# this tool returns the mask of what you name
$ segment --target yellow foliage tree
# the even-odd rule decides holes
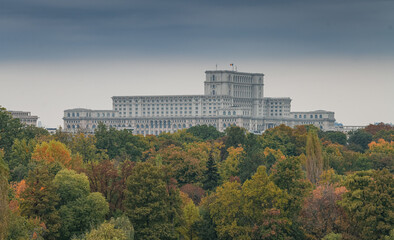
[[[244,157],[244,149],[241,147],[233,148],[235,147],[231,147],[229,148],[228,149],[228,156],[225,161],[222,162],[219,166],[219,173],[223,182],[227,181],[232,176],[238,176],[239,174],[239,166],[242,161]]]

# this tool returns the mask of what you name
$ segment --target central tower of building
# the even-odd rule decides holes
[[[206,79],[204,83],[204,94],[209,95],[228,96],[232,98],[232,106],[246,108],[250,108],[253,117],[263,117],[263,104],[264,74],[260,73],[248,73],[232,71],[216,70],[218,71],[206,71]]]

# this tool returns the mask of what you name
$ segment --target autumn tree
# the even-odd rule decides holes
[[[86,174],[89,180],[91,192],[99,192],[103,194],[109,204],[110,214],[113,215],[118,211],[123,211],[124,190],[126,189],[126,181],[127,177],[131,175],[135,163],[127,160],[119,165],[114,161],[109,160],[105,160],[100,162],[91,162],[87,163],[82,171]]]
[[[314,184],[316,184],[319,180],[320,175],[323,171],[323,164],[322,147],[319,139],[316,132],[311,130],[308,134],[307,138],[306,147],[306,170],[308,179]]]
[[[216,225],[216,230],[219,239],[247,239],[250,229],[246,226],[244,226],[242,220],[243,216],[242,211],[242,193],[241,184],[235,181],[233,182],[226,182],[222,185],[217,188],[215,193],[213,197],[213,202],[209,204],[210,215],[214,224]]]
[[[373,169],[380,169],[387,168],[390,172],[394,173],[394,141],[388,142],[383,139],[379,139],[377,142],[373,141],[369,144],[368,145],[369,149],[367,150],[365,154],[366,156],[371,162]]]
[[[32,155],[32,160],[40,162],[40,161],[47,164],[52,163],[58,163],[65,167],[69,169],[79,169],[82,163],[82,159],[80,157],[71,155],[71,152],[63,143],[53,140],[49,142],[43,142],[37,145]]]
[[[332,232],[337,233],[341,233],[345,235],[348,235],[349,221],[348,217],[344,209],[336,203],[341,200],[344,193],[346,192],[346,188],[342,187],[336,187],[332,185],[319,185],[312,193],[312,194],[305,202],[302,207],[302,210],[300,215],[300,219],[304,229],[306,230],[306,234],[309,239],[321,239],[328,234]],[[348,236],[348,240],[352,236]]]
[[[223,182],[228,180],[232,176],[238,176],[239,174],[240,167],[239,167],[244,158],[244,151],[242,147],[233,148],[235,147],[232,147],[228,148],[228,155],[225,161],[221,162],[219,166],[219,173]]]
[[[197,232],[195,226],[197,222],[201,221],[201,217],[199,211],[199,210],[190,198],[185,194],[181,194],[182,200],[182,218],[183,220],[179,227],[178,226],[178,231],[180,234],[181,239],[190,240],[198,240]]]
[[[205,194],[205,190],[200,187],[192,184],[186,184],[180,188],[180,191],[186,194],[194,203],[194,204],[198,205]]]
[[[20,207],[22,215],[31,218],[38,218],[45,223],[47,231],[44,236],[47,239],[58,239],[59,235],[60,221],[58,210],[56,208],[59,201],[59,197],[56,192],[56,187],[53,181],[54,176],[53,176],[45,165],[40,164],[31,170],[30,169],[26,182],[26,188],[21,195],[21,200]]]
[[[392,174],[386,169],[382,170],[360,171],[348,176],[347,177],[344,184],[348,191],[344,193],[342,201],[340,201],[340,205],[346,210],[350,218],[353,231],[352,233],[359,239],[380,239],[389,234],[390,231],[394,223],[393,202],[393,193],[394,179]]]
[[[181,205],[179,194],[176,190],[175,186],[168,185],[168,181],[165,173],[160,166],[155,166],[149,163],[137,163],[133,170],[133,174],[127,179],[127,188],[125,192],[125,201],[124,199],[125,212],[130,219],[134,226],[136,239],[177,239],[176,227],[179,223],[179,217]]]
[[[278,238],[285,237],[287,234],[285,229],[288,228],[288,222],[284,214],[285,207],[288,203],[288,194],[284,191],[283,191],[270,180],[267,174],[264,166],[260,166],[250,180],[245,181],[242,187],[243,205],[243,211],[246,219],[248,219],[248,223],[256,239]],[[275,233],[271,232],[275,228]],[[251,228],[256,226],[256,229]]]
[[[162,149],[161,149],[154,154],[149,161],[152,162],[160,162],[170,167],[174,173],[177,181],[182,185],[189,183],[196,183],[201,182],[204,178],[203,174],[206,168],[205,164],[206,160],[194,155],[194,156],[180,147],[173,145],[171,145]]]
[[[383,123],[384,122],[381,122],[377,124],[370,124],[364,128],[364,131],[368,133],[369,133],[374,136],[378,134],[381,131],[390,131],[394,130],[394,127],[392,125]],[[376,138],[375,140],[377,140]]]

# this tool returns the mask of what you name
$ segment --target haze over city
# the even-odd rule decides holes
[[[264,97],[291,97],[293,111],[324,109],[335,112],[336,120],[346,125],[365,125],[376,122],[394,122],[393,102],[394,78],[394,2],[390,1],[245,1],[100,1],[77,1],[57,2],[45,0],[33,1],[19,0],[9,1],[2,1],[0,12],[0,104],[8,109],[28,111],[39,117],[44,126],[55,127],[62,125],[63,110],[72,108],[112,109],[111,97],[126,95],[173,95],[203,94],[204,71],[217,69],[231,70],[229,63],[234,63],[239,71],[265,73]]]

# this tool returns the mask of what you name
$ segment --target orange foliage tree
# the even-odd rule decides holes
[[[53,139],[52,141],[48,142],[43,142],[37,145],[32,155],[32,160],[39,161],[43,161],[46,163],[52,163],[56,162],[60,164],[69,169],[77,169],[81,167],[82,163],[82,158],[78,155],[71,155],[71,151],[62,143]]]

